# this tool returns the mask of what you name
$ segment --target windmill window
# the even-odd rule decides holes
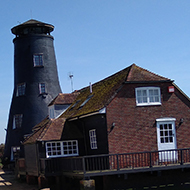
[[[25,91],[26,83],[21,83],[17,85],[17,91],[16,96],[21,96],[25,95]]]
[[[46,87],[45,83],[39,83],[39,93],[41,94],[45,94],[46,92]]]
[[[14,114],[13,121],[13,129],[16,129],[21,128],[22,124],[22,122],[23,114],[16,114],[15,116]]]
[[[34,54],[33,57],[34,67],[42,67],[43,65],[43,54]]]
[[[13,146],[15,147],[11,147],[11,160],[14,161],[16,157],[18,157],[20,151],[20,147],[18,146]]]
[[[140,87],[135,89],[136,97],[136,102],[137,106],[141,106],[154,105],[161,105],[161,99],[160,88],[158,87]]]

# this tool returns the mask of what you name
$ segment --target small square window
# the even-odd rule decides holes
[[[34,54],[33,57],[34,67],[42,67],[43,65],[43,54]]]

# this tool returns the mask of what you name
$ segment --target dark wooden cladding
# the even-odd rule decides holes
[[[37,150],[37,145],[35,144],[30,144],[26,146],[25,147],[25,164],[27,169],[27,173],[28,175],[37,176],[39,175],[39,162]]]

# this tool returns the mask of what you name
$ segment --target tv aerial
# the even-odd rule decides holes
[[[71,92],[73,92],[73,77],[74,77],[73,73],[69,72],[68,75],[69,78],[71,82]]]

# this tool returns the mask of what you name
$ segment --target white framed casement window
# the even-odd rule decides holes
[[[97,149],[97,142],[96,133],[96,129],[91,129],[93,130],[89,130],[89,134],[90,142],[91,149]]]
[[[46,92],[46,87],[45,83],[39,83],[39,93],[41,94],[45,94]]]
[[[61,157],[74,156],[78,156],[78,141],[76,140],[70,140],[66,141],[61,141],[47,142],[46,145],[46,156],[47,158],[56,157]]]
[[[158,87],[139,87],[135,89],[136,101],[136,105],[139,106],[157,105],[161,105],[161,97],[160,88]]]
[[[22,122],[23,114],[17,114],[13,116],[13,129],[16,129],[21,128],[22,124]]]
[[[21,84],[17,84],[17,89],[16,96],[19,97],[17,96],[21,96],[25,95],[25,93],[26,83],[19,83]]]
[[[34,67],[42,67],[43,65],[43,54],[34,54],[33,57]]]

